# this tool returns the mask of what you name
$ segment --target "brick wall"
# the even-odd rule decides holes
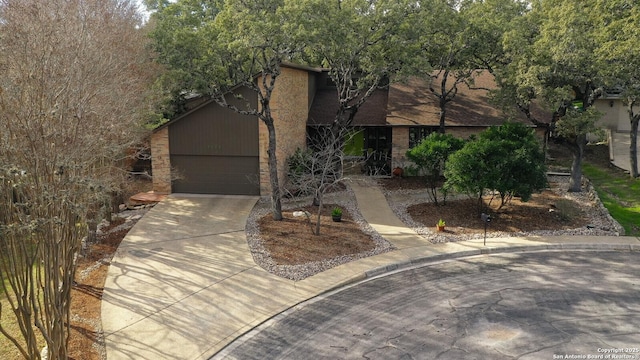
[[[394,127],[392,130],[392,161],[391,168],[401,167],[402,168],[406,167],[409,163],[405,155],[409,147],[409,127]]]
[[[306,122],[308,114],[309,95],[308,72],[303,70],[282,67],[282,71],[276,82],[275,88],[270,102],[275,125],[277,150],[276,154],[278,162],[278,177],[282,187],[286,179],[286,159],[298,148],[304,148],[306,144]],[[271,193],[269,177],[268,158],[268,132],[264,123],[260,122],[259,130],[260,146],[260,189],[261,195],[265,196]],[[261,84],[261,78],[257,81]]]
[[[153,188],[154,192],[167,194],[171,192],[171,170],[169,146],[169,138],[168,127],[164,127],[158,131],[154,132],[151,137],[151,151],[152,161],[153,183]]]

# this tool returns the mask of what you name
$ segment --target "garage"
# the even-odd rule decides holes
[[[171,167],[176,175],[172,183],[172,192],[179,193],[241,195],[260,195],[259,174],[259,150],[258,121],[256,117],[243,115],[222,107],[215,102],[209,101],[168,124],[170,156]]]

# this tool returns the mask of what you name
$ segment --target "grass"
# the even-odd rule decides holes
[[[625,228],[625,235],[632,236],[640,236],[640,180],[631,178],[628,174],[613,168],[606,168],[586,162],[583,166],[583,172],[586,177],[590,179],[600,198],[603,204],[608,210],[612,217],[620,223]]]

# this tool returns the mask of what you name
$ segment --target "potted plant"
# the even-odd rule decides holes
[[[332,219],[335,222],[339,222],[341,221],[342,213],[342,209],[339,207],[334,207],[331,213]]]
[[[445,226],[446,224],[444,220],[442,219],[441,219],[436,223],[437,231],[441,232],[445,230]]]

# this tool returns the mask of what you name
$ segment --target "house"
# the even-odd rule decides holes
[[[601,128],[614,132],[625,132],[627,133],[631,131],[631,127],[628,110],[623,100],[621,88],[614,88],[612,89],[607,89],[601,97],[596,100],[593,106],[600,112],[603,114],[599,124]]]
[[[209,100],[155,130],[152,135],[151,143],[154,191],[164,193],[202,193],[248,195],[266,195],[270,193],[267,149],[268,141],[266,127],[255,117],[240,115]],[[388,174],[392,168],[406,166],[405,151],[439,127],[439,107],[425,80],[411,79],[406,82],[392,84],[386,89],[377,90],[358,111],[352,123],[355,134],[348,146],[348,155],[375,160],[373,174]],[[284,182],[286,160],[296,149],[305,147],[307,135],[320,126],[326,126],[332,122],[338,110],[337,93],[326,70],[291,64],[283,64],[271,101],[276,130],[279,180]],[[457,96],[447,106],[446,132],[465,138],[488,127],[502,124],[508,117],[489,102],[489,89],[496,88],[492,75],[487,72],[478,72],[475,78],[473,89],[464,84],[459,85]],[[257,96],[246,89],[242,96],[257,105]],[[531,124],[523,115],[511,120]]]

